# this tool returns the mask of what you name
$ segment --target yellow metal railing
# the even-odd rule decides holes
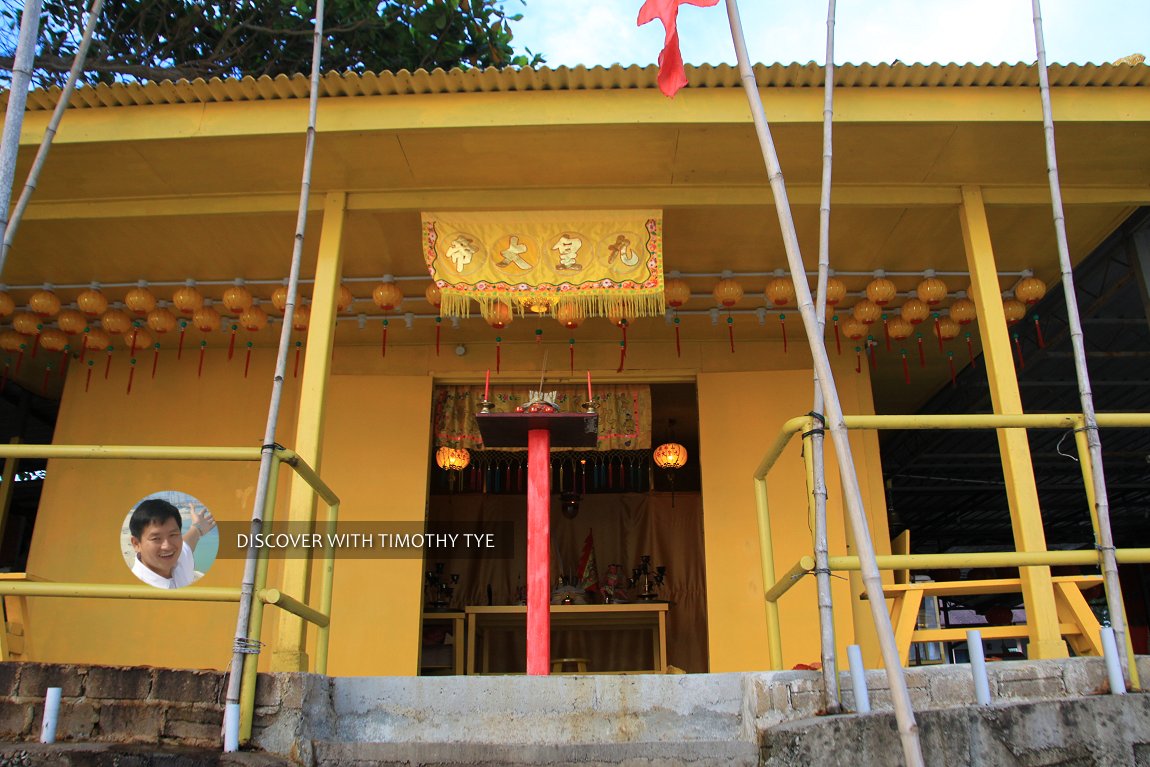
[[[261,448],[220,447],[65,445],[0,444],[0,458],[223,461],[228,462],[257,462],[261,460]],[[314,672],[326,674],[334,568],[333,551],[324,546],[320,571],[320,605],[317,609],[277,589],[267,588],[268,548],[258,552],[253,601],[247,639],[252,646],[259,646],[264,604],[274,605],[315,625],[317,630]],[[188,587],[170,590],[159,589],[146,585],[101,584],[34,581],[0,581],[0,597],[68,597],[238,603],[241,598],[241,587]],[[262,517],[265,527],[273,521],[280,464],[287,464],[309,485],[326,505],[325,532],[335,532],[340,500],[309,465],[293,451],[276,446],[273,454],[268,491]],[[241,741],[249,740],[252,726],[258,659],[253,653],[245,656],[241,687]],[[8,658],[7,645],[0,645],[0,661]],[[4,632],[0,630],[0,644],[4,641]]]
[[[766,481],[767,476],[795,434],[809,432],[816,428],[815,419],[808,415],[793,418],[785,422],[779,435],[761,460],[754,474],[766,618],[771,666],[775,669],[782,669],[781,633],[777,600],[814,567],[814,559],[805,555],[780,578],[776,578]],[[1016,415],[983,414],[979,415],[844,415],[845,428],[853,430],[899,429],[904,430],[1034,428],[1075,430],[1084,482],[1096,541],[1098,533],[1098,522],[1094,507],[1092,473],[1083,430],[1085,423],[1082,414],[1046,414]],[[1064,565],[1100,565],[1099,552],[1092,550],[1070,551],[1010,552],[979,552],[948,554],[881,555],[876,557],[879,570],[940,568],[1041,566]],[[1150,428],[1150,413],[1100,413],[1096,417],[1100,428]],[[1150,563],[1150,548],[1116,549],[1118,563]],[[831,570],[860,570],[859,558],[855,556],[831,556],[827,564]],[[1127,651],[1132,682],[1138,687],[1139,681],[1127,632]],[[807,488],[814,487],[809,475]],[[807,461],[807,473],[812,465]]]

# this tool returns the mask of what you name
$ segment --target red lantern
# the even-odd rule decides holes
[[[147,316],[146,323],[149,329],[158,334],[163,334],[169,332],[175,329],[177,324],[177,319],[171,311],[161,306],[150,311]]]
[[[926,320],[930,313],[929,308],[925,302],[917,298],[908,298],[904,303],[900,309],[900,316],[912,324],[916,325]]]
[[[403,295],[402,291],[394,281],[386,280],[377,285],[373,292],[373,300],[380,309],[384,311],[393,311],[399,308],[403,300]]]
[[[717,302],[723,307],[728,309],[734,307],[743,296],[744,291],[741,285],[734,279],[726,278],[716,284],[713,290],[713,294]]]
[[[61,303],[59,299],[51,290],[44,289],[35,292],[30,297],[28,303],[28,308],[41,318],[48,318],[53,317],[60,311]]]
[[[933,276],[933,273],[928,273],[926,278],[920,282],[916,289],[917,298],[932,307],[938,305],[947,297],[948,289],[943,281]]]
[[[894,299],[897,294],[897,289],[893,282],[883,276],[882,272],[875,272],[875,277],[866,287],[866,297],[880,307],[888,304]]]
[[[242,313],[239,318],[239,324],[246,330],[253,333],[261,331],[267,325],[268,319],[268,315],[260,306],[253,304]]]
[[[958,298],[951,304],[950,311],[950,317],[960,325],[965,325],[970,323],[976,318],[976,308],[974,302],[967,298]]]
[[[128,331],[132,324],[131,319],[126,313],[116,308],[106,310],[101,316],[100,319],[101,326],[111,334],[122,334]]]
[[[794,305],[796,298],[796,294],[792,280],[790,278],[778,276],[768,282],[764,292],[766,298],[773,307],[784,307]]]
[[[80,311],[69,309],[63,309],[57,317],[57,324],[60,329],[67,334],[74,335],[82,332],[88,324],[87,320]]]
[[[665,300],[668,305],[676,309],[684,305],[690,298],[690,287],[684,280],[673,278],[665,281],[664,286]]]
[[[174,291],[172,303],[180,314],[191,317],[204,305],[204,299],[201,293],[190,283]]]
[[[846,286],[843,281],[835,277],[829,277],[827,281],[826,290],[826,305],[829,307],[837,306],[846,296]]]
[[[203,306],[193,313],[192,324],[199,330],[205,334],[219,330],[221,322],[221,317],[218,311],[210,306]]]
[[[157,301],[155,296],[142,283],[136,287],[129,290],[125,296],[124,303],[128,310],[140,317],[144,317],[156,307]]]
[[[857,319],[852,316],[845,319],[842,324],[842,333],[849,339],[853,341],[860,341],[866,337],[868,329],[868,324]]]
[[[861,323],[868,325],[876,321],[881,316],[881,310],[877,304],[870,299],[862,299],[853,306],[852,315],[855,320]]]
[[[224,291],[221,300],[223,304],[229,312],[238,314],[242,312],[252,305],[253,299],[251,292],[243,285],[242,281],[237,280],[235,284]]]
[[[1011,325],[1018,322],[1025,316],[1026,308],[1022,302],[1013,298],[1007,298],[1003,300],[1003,308],[1007,324]]]
[[[77,305],[80,311],[88,318],[97,318],[108,308],[108,300],[100,290],[94,286],[81,292],[77,297]]]
[[[897,340],[903,340],[909,337],[913,332],[913,325],[908,320],[901,316],[896,316],[888,320],[887,328],[890,338]]]
[[[1035,304],[1043,298],[1047,291],[1047,285],[1041,280],[1032,276],[1026,276],[1018,282],[1014,289],[1014,297],[1028,306]]]

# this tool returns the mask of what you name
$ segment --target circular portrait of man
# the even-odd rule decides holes
[[[161,491],[142,498],[126,516],[121,531],[121,551],[130,570],[141,581],[154,587],[169,589],[180,588],[194,583],[206,573],[214,562],[218,551],[219,535],[214,518],[209,510],[195,497],[179,491]]]

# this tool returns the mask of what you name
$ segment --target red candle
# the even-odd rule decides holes
[[[486,372],[485,387],[484,398],[484,402],[489,401],[490,372],[489,368]]]
[[[593,402],[592,396],[591,375],[589,369],[587,372],[587,402]]]

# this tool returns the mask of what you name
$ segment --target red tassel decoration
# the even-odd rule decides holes
[[[236,334],[239,325],[233,324],[231,326],[231,336],[229,340],[229,344],[227,356],[228,361],[233,360]]]
[[[628,322],[626,318],[621,319],[622,340],[622,344],[625,348],[627,344],[627,334]]]
[[[901,350],[902,363],[904,375],[904,381],[908,386],[910,383],[909,366],[907,354],[905,349]]]
[[[881,317],[883,323],[886,351],[891,352],[891,338],[889,332],[888,315],[884,313]]]
[[[90,327],[85,327],[83,331],[83,336],[80,342],[81,352],[80,352],[79,360],[82,364],[85,361],[86,357],[87,344],[86,343],[88,335],[90,331]]]
[[[441,323],[442,321],[442,316],[436,316],[436,330],[435,353],[437,357],[440,355]]]
[[[42,330],[43,326],[42,324],[37,324],[37,333],[33,337],[33,341],[31,357],[33,359],[35,359],[37,355],[39,344],[39,339],[40,335],[39,331]]]
[[[681,357],[680,327],[680,318],[676,315],[674,318],[674,323],[677,357]]]
[[[617,372],[622,372],[624,368],[626,355],[626,343],[621,341],[620,344],[620,362],[618,367]]]
[[[873,369],[877,370],[877,355],[876,351],[877,343],[870,334],[868,335],[866,344],[871,366]]]
[[[156,375],[158,364],[160,348],[160,344],[158,342],[153,345],[153,363],[151,373],[151,378],[154,379]]]
[[[297,378],[298,374],[302,341],[295,341],[295,352],[293,374],[293,378]]]
[[[202,340],[200,344],[198,367],[197,377],[202,377],[202,372],[205,354],[205,351],[207,343],[206,340]]]
[[[730,352],[733,353],[735,352],[734,338],[733,333],[733,318],[728,315],[727,322],[729,338]]]
[[[126,392],[126,394],[130,395],[134,379],[134,375],[136,367],[136,359],[132,358],[130,361],[130,369]]]
[[[48,363],[46,366],[41,388],[41,394],[46,396],[49,378],[52,371],[51,363]]]
[[[1038,345],[1040,349],[1044,349],[1045,347],[1044,337],[1041,328],[1039,320],[1039,316],[1036,314],[1033,316]]]
[[[969,332],[965,334],[965,338],[968,349],[970,364],[973,369],[977,369],[977,365],[973,349],[972,336]]]
[[[59,364],[59,375],[62,379],[64,377],[65,369],[67,363],[70,355],[70,345],[66,344],[61,353]]]
[[[180,320],[179,324],[180,326],[180,332],[178,344],[177,359],[178,360],[182,359],[182,352],[184,344],[184,340],[186,329],[189,323],[185,320]]]
[[[382,323],[381,352],[381,357],[386,357],[387,345],[387,338],[389,322],[386,318]]]
[[[85,392],[89,391],[92,375],[92,371],[94,364],[94,360],[87,360],[88,368],[86,377]]]
[[[137,339],[138,337],[138,330],[139,326],[138,323],[133,323],[133,327],[131,333],[130,350],[129,354],[130,358],[135,357]]]
[[[939,352],[941,353],[944,351],[943,342],[940,325],[940,316],[937,312],[933,314],[934,322],[934,329],[938,342]]]
[[[535,339],[538,346],[541,342],[543,331],[540,327],[534,330],[535,335]]]
[[[953,352],[947,352],[948,361],[951,379],[952,383],[952,387],[957,387],[956,378],[956,373],[954,363],[954,356]]]
[[[569,341],[569,349],[570,371],[573,375],[574,364],[575,350],[575,339],[571,338]]]
[[[501,337],[497,336],[496,339],[496,370],[497,374],[501,372]]]
[[[106,349],[107,354],[106,357],[106,363],[105,367],[104,378],[107,380],[109,377],[111,361],[112,361],[113,346],[109,345]]]
[[[1025,370],[1025,363],[1021,347],[1020,339],[1018,334],[1013,334],[1013,340],[1017,355],[1019,370]]]
[[[26,344],[21,343],[19,347],[19,351],[17,356],[17,360],[14,372],[14,375],[18,375],[20,371],[24,354],[24,350],[26,349]]]
[[[788,343],[785,321],[785,314],[780,312],[779,317],[784,349],[784,353],[787,353]]]
[[[861,373],[862,366],[862,362],[861,347],[855,346],[856,356],[856,373]]]
[[[837,354],[841,356],[841,345],[840,332],[837,315],[833,315],[832,318],[834,329],[836,345]]]
[[[920,367],[925,367],[925,353],[922,333],[916,333],[916,336],[919,354],[920,363]]]
[[[246,379],[248,376],[252,351],[253,344],[250,340],[247,344],[244,371],[244,378]]]

